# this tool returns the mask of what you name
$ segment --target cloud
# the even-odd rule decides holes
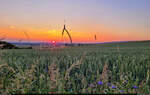
[[[12,25],[10,25],[9,28],[11,29],[15,29],[16,27]]]
[[[54,29],[52,30],[48,30],[48,33],[52,33],[53,31],[54,33],[59,31]]]

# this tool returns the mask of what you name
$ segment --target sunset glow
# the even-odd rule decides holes
[[[69,42],[69,39],[66,33],[62,37],[62,31],[64,23],[64,20],[66,20],[66,27],[69,31],[72,37],[73,43],[80,42],[104,42],[117,41],[140,40],[150,40],[150,11],[149,13],[150,5],[149,7],[150,1],[148,0],[118,0],[120,1],[114,0],[109,1],[103,0],[86,0],[88,1],[80,0],[52,0],[54,1],[48,0],[4,0],[0,2],[0,34],[1,32],[0,38],[5,36],[5,40],[17,41],[21,39],[24,41],[28,40],[24,32],[25,32],[29,35],[30,41],[48,41],[65,42]],[[95,34],[97,36],[97,40],[93,39]]]

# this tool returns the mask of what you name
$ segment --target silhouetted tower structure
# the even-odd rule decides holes
[[[97,39],[96,34],[94,37],[96,41]]]
[[[62,35],[63,37],[65,30],[67,34],[69,37],[71,45],[72,43],[72,39],[70,34],[66,28],[65,23],[64,26],[62,33]]]

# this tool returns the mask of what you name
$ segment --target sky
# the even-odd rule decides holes
[[[117,41],[146,40],[150,40],[150,0],[0,0],[0,39],[12,41],[51,41],[55,40],[57,42],[69,42],[69,38],[66,33],[62,36],[63,25],[66,24],[66,27],[70,33],[72,38],[73,42],[106,42]],[[95,34],[97,36],[97,40],[93,39]]]

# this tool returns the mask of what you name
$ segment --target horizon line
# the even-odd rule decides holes
[[[150,41],[150,40],[126,40],[124,41],[111,41],[97,42],[73,42],[72,44],[83,44],[86,43],[84,44],[92,43],[90,44],[99,43],[111,43],[124,42],[128,42],[139,41],[137,42],[144,41]],[[51,41],[47,42],[49,41],[30,41],[30,42],[28,41],[24,41],[20,42],[16,41],[7,41],[5,42],[14,43],[52,43]],[[66,44],[71,44],[69,42],[57,42],[55,43]],[[4,39],[3,41],[5,41]]]

